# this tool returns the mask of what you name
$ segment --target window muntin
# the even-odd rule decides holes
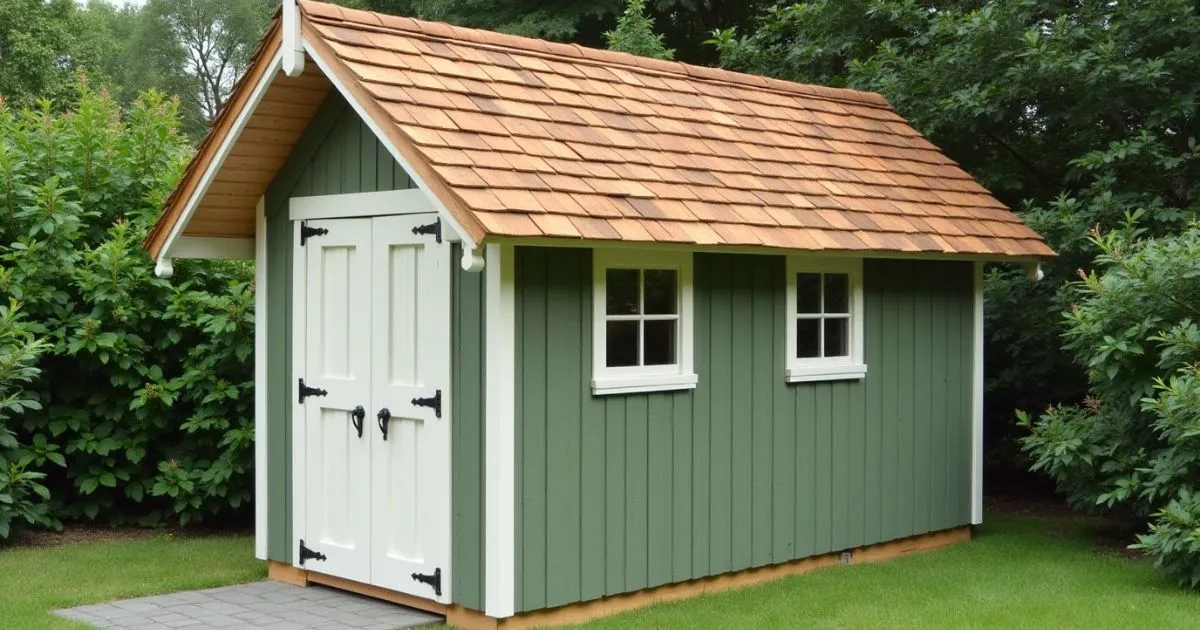
[[[680,253],[599,249],[594,252],[595,311],[593,392],[599,394],[665,390],[695,387],[696,377],[692,372],[691,323],[691,252]]]
[[[786,378],[789,382],[861,378],[867,372],[863,360],[861,260],[826,260],[795,257],[789,259],[787,272],[787,355]]]
[[[606,270],[606,285],[607,289],[605,322],[606,350],[606,367],[621,367],[677,364],[679,307],[678,271],[674,269],[628,268],[613,267]]]
[[[802,359],[844,357],[850,356],[850,288],[849,273],[800,272],[796,275],[797,311],[794,315],[796,331],[795,357]]]

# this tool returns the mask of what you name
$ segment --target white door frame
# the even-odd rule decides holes
[[[436,209],[425,194],[417,188],[391,191],[298,197],[289,198],[289,219],[292,223],[292,317],[291,326],[292,374],[288,385],[292,411],[291,475],[292,483],[292,538],[291,545],[293,566],[300,567],[298,554],[299,542],[304,536],[306,513],[305,489],[303,485],[305,442],[304,432],[294,430],[298,419],[304,419],[304,406],[298,401],[296,379],[303,375],[307,348],[304,335],[296,332],[306,330],[306,285],[302,271],[306,268],[305,250],[299,246],[301,220],[436,213]],[[447,222],[442,221],[442,239],[449,241],[459,241],[460,237]],[[448,381],[443,388],[443,403],[448,410],[452,384]],[[443,592],[449,593],[449,579],[443,582]],[[318,572],[320,567],[302,567]],[[374,421],[369,413],[366,421]]]

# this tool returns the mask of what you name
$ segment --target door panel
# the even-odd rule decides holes
[[[435,213],[358,219],[308,220],[308,226],[328,229],[328,233],[310,238],[297,257],[297,296],[302,296],[302,312],[296,315],[301,374],[307,385],[329,392],[305,399],[297,446],[303,449],[302,472],[296,473],[303,502],[298,536],[311,549],[327,556],[325,561],[310,561],[305,568],[442,602],[450,602],[450,312],[450,245],[426,234],[414,234],[412,228],[435,221]],[[351,410],[363,405],[366,417],[361,439],[351,424]],[[440,389],[441,414],[431,405],[414,404],[420,399],[436,400]],[[428,583],[440,570],[440,594]],[[390,414],[386,422],[377,418],[384,408]],[[425,581],[414,579],[414,575],[429,576]]]
[[[352,424],[351,413],[357,406],[370,406],[370,227],[370,219],[309,221],[311,227],[327,227],[330,233],[308,240],[304,254],[304,273],[305,313],[303,334],[305,345],[305,384],[328,392],[323,396],[308,396],[304,401],[303,426],[305,455],[304,478],[305,526],[302,538],[310,549],[326,555],[325,561],[309,561],[305,567],[363,582],[370,578],[370,439],[366,434],[360,438]]]
[[[373,506],[372,584],[444,602],[449,602],[450,459],[449,404],[449,243],[437,243],[431,235],[413,235],[413,228],[434,221],[437,215],[408,215],[373,219],[373,294],[375,302],[373,329],[372,393],[375,409],[386,407],[391,413],[388,440],[373,439],[371,491]],[[413,574],[433,575],[441,569],[441,596],[430,585],[413,579]],[[441,418],[431,406],[413,405],[414,398],[434,398],[441,389]]]

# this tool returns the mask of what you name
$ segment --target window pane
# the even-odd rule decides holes
[[[849,313],[849,280],[847,274],[824,274],[824,290],[825,298],[824,313]]]
[[[644,322],[644,365],[669,365],[677,363],[676,352],[676,320],[652,320]]]
[[[639,277],[640,271],[635,269],[607,269],[606,274],[606,288],[607,314],[614,315],[627,315],[639,313]]]
[[[608,321],[606,327],[606,366],[611,367],[621,367],[638,365],[638,335],[639,321]]]
[[[812,358],[820,356],[819,350],[820,344],[819,340],[821,319],[796,319],[796,356],[799,358]]]
[[[824,344],[824,356],[829,357],[843,357],[849,355],[848,344],[848,331],[849,318],[833,318],[824,320],[825,331]]]
[[[677,314],[677,296],[676,281],[677,273],[673,270],[658,270],[648,269],[644,271],[645,293],[645,313],[650,314]]]
[[[821,289],[820,284],[821,275],[812,273],[799,273],[797,276],[797,313],[801,313],[808,314],[821,312],[820,297],[820,293]]]

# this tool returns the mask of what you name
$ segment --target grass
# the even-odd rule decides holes
[[[15,548],[0,551],[0,626],[5,628],[36,629],[84,628],[88,626],[53,616],[50,611],[85,604],[257,580],[265,577],[266,564],[255,559],[252,538],[245,536],[182,538],[162,535],[128,540],[86,542],[56,546]]]
[[[1101,525],[1090,519],[992,515],[975,541],[936,552],[913,555],[880,564],[830,568],[764,585],[645,609],[588,624],[585,628],[922,628],[1195,628],[1200,617],[1200,595],[1186,592],[1155,574],[1147,561],[1132,558],[1099,538]],[[249,537],[180,538],[150,537],[132,540],[91,542],[0,551],[0,628],[80,628],[84,626],[50,615],[51,610],[77,605],[262,579],[266,566],[253,558],[253,543]]]
[[[974,541],[943,550],[909,556],[880,564],[829,568],[753,588],[657,606],[605,619],[583,626],[590,629],[721,627],[725,628],[1087,628],[1196,628],[1200,617],[1200,595],[1179,590],[1175,584],[1155,574],[1149,562],[1120,553],[1120,548],[1097,543],[1097,522],[1088,519],[1002,516],[990,517]]]

